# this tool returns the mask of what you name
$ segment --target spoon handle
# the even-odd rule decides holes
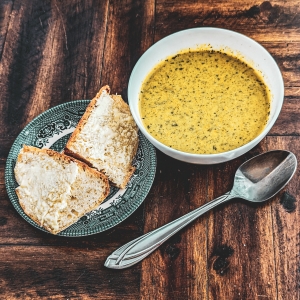
[[[223,195],[209,202],[198,208],[175,220],[167,224],[141,236],[130,242],[124,245],[112,253],[107,259],[104,265],[109,268],[116,269],[123,269],[131,266],[135,264],[143,259],[151,253],[157,248],[164,242],[184,227],[197,218],[211,209],[220,204],[233,198],[229,191]]]

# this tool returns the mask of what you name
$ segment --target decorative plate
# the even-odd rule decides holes
[[[109,196],[105,200],[98,208],[87,214],[75,223],[57,235],[61,236],[76,237],[94,234],[104,231],[118,224],[124,220],[136,210],[144,200],[148,193],[152,185],[154,179],[156,167],[156,153],[153,145],[139,131],[139,146],[133,164],[137,169],[131,178],[125,189],[119,189],[115,187],[111,187]],[[13,144],[7,159],[5,174],[5,182],[9,198],[18,213],[30,224],[43,231],[48,232],[38,225],[25,214],[19,203],[15,190],[18,185],[15,179],[14,173],[14,169],[17,157],[20,150],[24,144],[35,146],[39,148],[50,148],[59,152],[62,151],[66,143],[84,112],[90,100],[79,100],[59,105],[48,110],[37,117],[24,128]]]

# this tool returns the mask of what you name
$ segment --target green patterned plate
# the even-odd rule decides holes
[[[144,200],[148,193],[152,185],[154,179],[156,167],[156,154],[153,146],[139,131],[139,137],[140,141],[137,153],[133,163],[136,169],[125,189],[119,189],[115,187],[111,187],[110,194],[106,199],[98,208],[87,214],[74,224],[57,235],[63,236],[76,237],[89,235],[98,233],[108,229],[120,223],[135,211]],[[28,217],[20,206],[15,190],[18,185],[14,176],[14,168],[17,156],[23,144],[31,145],[41,148],[50,148],[60,152],[62,151],[67,141],[87,107],[89,100],[79,100],[59,105],[48,110],[37,117],[24,128],[13,144],[7,159],[5,174],[5,181],[8,194],[10,200],[17,211],[25,220],[35,227],[47,232]]]

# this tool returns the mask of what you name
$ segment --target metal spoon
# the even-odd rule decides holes
[[[286,151],[277,150],[268,152],[254,157],[241,165],[236,172],[234,180],[234,184],[232,190],[223,195],[179,218],[134,240],[126,244],[115,251],[108,257],[104,265],[109,268],[116,269],[121,269],[129,267],[142,260],[157,248],[164,242],[188,224],[212,208],[233,198],[241,198],[253,202],[262,202],[272,197],[286,185],[295,173],[297,166],[297,160],[293,153]]]

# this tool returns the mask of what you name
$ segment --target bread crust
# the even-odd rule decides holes
[[[99,98],[104,90],[109,94],[110,94],[110,88],[108,85],[104,85],[99,91],[89,104],[86,110],[68,141],[64,149],[64,153],[75,158],[84,162],[91,167],[94,167],[90,161],[86,158],[76,152],[72,151],[72,146],[76,141],[80,133],[87,122],[97,103],[98,98]],[[128,114],[131,114],[129,106],[125,103],[121,96],[117,95],[110,95],[113,100],[120,110]],[[135,171],[136,168],[134,166],[130,165],[124,177],[124,181],[120,184],[117,184],[111,181],[109,182],[114,186],[121,188],[125,188],[132,175]],[[137,140],[130,157],[131,163],[135,156],[138,148],[138,137]],[[104,169],[99,169],[100,172],[106,173]]]
[[[52,234],[56,234],[62,231],[67,228],[87,213],[97,208],[109,194],[110,190],[109,182],[107,177],[102,173],[93,168],[90,167],[81,161],[69,156],[62,154],[50,149],[40,149],[32,146],[24,145],[23,148],[23,152],[18,155],[17,162],[21,163],[22,159],[23,153],[30,152],[38,156],[41,152],[45,153],[53,158],[58,161],[64,161],[65,163],[69,163],[73,162],[77,164],[78,168],[86,172],[89,172],[93,176],[102,180],[105,186],[105,189],[101,197],[97,200],[96,204],[83,214],[78,215],[78,219],[76,220],[72,220],[64,226],[59,228],[59,230],[55,230],[45,224],[41,224],[37,217],[30,212],[25,204],[21,200],[19,203],[26,215],[27,215],[36,223],[40,226],[43,227]],[[17,188],[16,193],[19,199],[23,199]],[[72,199],[69,200],[72,201]]]

